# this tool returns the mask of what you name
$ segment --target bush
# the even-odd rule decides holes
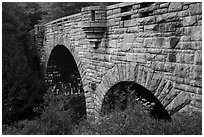
[[[133,106],[129,106],[125,111],[116,111],[108,115],[106,115],[100,118],[97,123],[91,123],[88,121],[83,121],[75,130],[73,134],[90,134],[111,135],[164,135],[201,135],[202,133],[202,124],[201,115],[196,113],[192,114],[191,116],[185,115],[179,116],[179,119],[175,118],[177,116],[173,116],[172,121],[165,121],[151,118],[149,113],[145,110],[141,104],[137,104]]]
[[[41,117],[31,121],[26,120],[18,122],[13,126],[3,126],[3,134],[30,134],[41,135],[39,134],[48,135],[64,134],[85,135],[147,135],[202,135],[202,119],[201,114],[195,113],[188,115],[177,114],[172,117],[172,121],[167,121],[156,119],[151,118],[150,112],[145,109],[140,102],[135,102],[127,107],[124,111],[120,110],[116,110],[111,113],[99,117],[97,121],[94,121],[90,119],[80,118],[81,122],[78,123],[80,117],[75,117],[78,115],[75,110],[71,107],[67,106],[65,111],[63,105],[68,102],[74,97],[59,95],[55,95],[50,89],[48,93],[44,98],[45,102]]]
[[[69,102],[75,100],[76,96],[74,95],[69,96],[65,96],[62,90],[61,94],[57,95],[56,94],[51,88],[46,95],[44,97],[44,106],[45,107],[36,109],[42,111],[41,113],[42,113],[40,118],[35,118],[35,120],[28,121],[28,120],[21,121],[17,123],[16,123],[12,126],[4,126],[3,130],[3,134],[14,134],[41,135],[45,135],[66,134],[71,134],[74,126],[78,121],[79,118],[83,116],[80,114],[75,110],[74,110],[72,106],[68,105],[65,104],[74,104]],[[65,111],[65,106],[66,105],[66,109]]]

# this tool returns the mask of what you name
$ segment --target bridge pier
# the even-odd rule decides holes
[[[99,104],[96,104],[96,102],[94,98],[94,96],[97,96],[93,93],[95,93],[95,90],[91,88],[90,84],[89,84],[85,87],[84,88],[86,103],[87,118],[89,119],[93,119],[97,121],[98,117],[99,119],[100,113],[98,109],[97,109]]]

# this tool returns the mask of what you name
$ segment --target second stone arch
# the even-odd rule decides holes
[[[172,82],[170,77],[162,74],[147,67],[141,64],[137,63],[120,63],[122,64],[117,64],[105,74],[102,78],[102,80],[95,90],[92,95],[92,101],[90,102],[85,102],[89,105],[86,106],[92,106],[92,110],[94,110],[93,112],[97,114],[98,116],[101,112],[102,107],[104,106],[104,102],[108,103],[103,99],[107,99],[108,93],[111,95],[110,90],[114,88],[114,86],[121,84],[127,87],[129,86],[138,96],[137,98],[139,98],[144,101],[143,102],[147,104],[149,103],[156,104],[155,110],[151,112],[153,113],[157,113],[159,112],[161,115],[154,116],[163,119],[170,119],[170,116],[179,111],[187,105],[188,105],[190,100],[187,96],[183,102],[177,102],[177,96],[179,96],[179,94],[183,94],[184,91],[179,91],[173,87],[175,83]],[[161,111],[156,112],[156,111],[159,108]]]

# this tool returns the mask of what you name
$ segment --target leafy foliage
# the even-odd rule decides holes
[[[84,115],[85,114],[82,108],[86,108],[84,106],[84,97],[73,95],[68,96],[64,95],[65,92],[61,90],[59,93],[61,94],[56,94],[56,92],[54,89],[50,88],[46,94],[44,96],[44,103],[42,107],[35,108],[36,111],[40,111],[41,115],[39,118],[37,117],[33,120],[29,121],[27,120],[21,121],[17,123],[12,126],[4,126],[3,130],[3,134],[26,134],[33,135],[33,134],[37,135],[41,134],[45,135],[64,134],[71,134],[75,125]],[[72,105],[75,104],[77,105]]]
[[[186,115],[178,114],[173,117],[173,121],[172,122],[155,119],[152,119],[143,106],[138,102],[133,106],[128,106],[128,108],[124,111],[116,111],[110,114],[104,115],[103,117],[99,118],[99,121],[95,123],[88,121],[84,121],[79,125],[78,126],[73,133],[73,134],[78,135],[87,135],[85,134],[94,135],[147,135],[201,135],[202,133],[202,123],[201,114],[195,113],[191,115]]]
[[[27,31],[32,28],[31,24],[31,20],[32,14],[26,10],[29,9],[33,9],[28,5],[20,3],[2,3],[2,26],[3,30],[2,41],[3,42],[2,47],[2,80],[3,78],[2,85],[2,95],[3,93],[2,101],[3,103],[2,108],[3,124],[7,123],[8,124],[14,121],[26,118],[31,118],[35,113],[31,110],[42,101],[43,93],[46,92],[43,80],[40,79],[37,74],[38,72],[33,70],[29,60],[31,60],[32,56],[29,56],[28,52],[29,50],[29,46],[27,36]]]
[[[50,21],[55,20],[55,19],[63,17],[77,13],[79,13],[80,12],[82,7],[91,6],[105,6],[117,3],[118,2],[55,2],[53,3],[40,3],[38,4],[42,7],[41,8],[40,12],[41,10],[44,13],[42,17],[41,23],[46,23]]]
[[[85,135],[202,135],[202,117],[200,113],[193,113],[189,115],[179,113],[173,116],[171,121],[165,121],[151,118],[149,113],[145,109],[140,102],[136,101],[131,105],[128,105],[124,111],[118,109],[118,110],[100,117],[95,122],[91,119],[83,119],[83,117],[74,117],[77,115],[76,111],[73,111],[73,108],[70,104],[65,111],[65,107],[66,101],[69,105],[71,100],[76,97],[65,96],[62,94],[56,95],[54,91],[50,89],[44,97],[44,101],[45,101],[43,109],[40,111],[43,111],[41,117],[30,121],[26,120],[18,122],[15,126],[3,126],[3,134],[13,134],[20,135],[18,134],[40,135],[62,134]]]

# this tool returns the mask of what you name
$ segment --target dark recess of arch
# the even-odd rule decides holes
[[[109,113],[115,110],[116,109],[124,110],[126,109],[128,104],[137,98],[139,98],[140,101],[144,103],[145,103],[145,101],[143,102],[142,99],[145,99],[147,103],[148,102],[153,103],[155,103],[152,110],[150,110],[150,116],[154,118],[166,120],[171,120],[171,118],[163,106],[160,102],[149,90],[142,86],[136,83],[129,81],[123,81],[114,85],[110,88],[106,94],[102,103],[102,107],[101,112],[103,114]]]
[[[49,58],[47,68],[47,80],[52,80],[52,82],[47,82],[51,85],[54,85],[52,84],[59,86],[60,83],[67,84],[75,86],[77,86],[77,84],[80,84],[81,86],[81,80],[80,73],[79,73],[77,65],[72,55],[68,49],[65,46],[61,45],[57,45],[52,51]]]
[[[54,86],[61,91],[65,92],[65,95],[71,96],[74,95],[74,98],[72,98],[68,105],[72,105],[71,106],[75,112],[79,114],[79,118],[86,114],[85,100],[84,91],[83,92],[81,77],[76,63],[73,56],[72,55],[68,49],[63,45],[58,45],[53,48],[48,61],[45,79],[48,86],[49,87]],[[64,107],[65,109],[70,107],[64,106]]]

